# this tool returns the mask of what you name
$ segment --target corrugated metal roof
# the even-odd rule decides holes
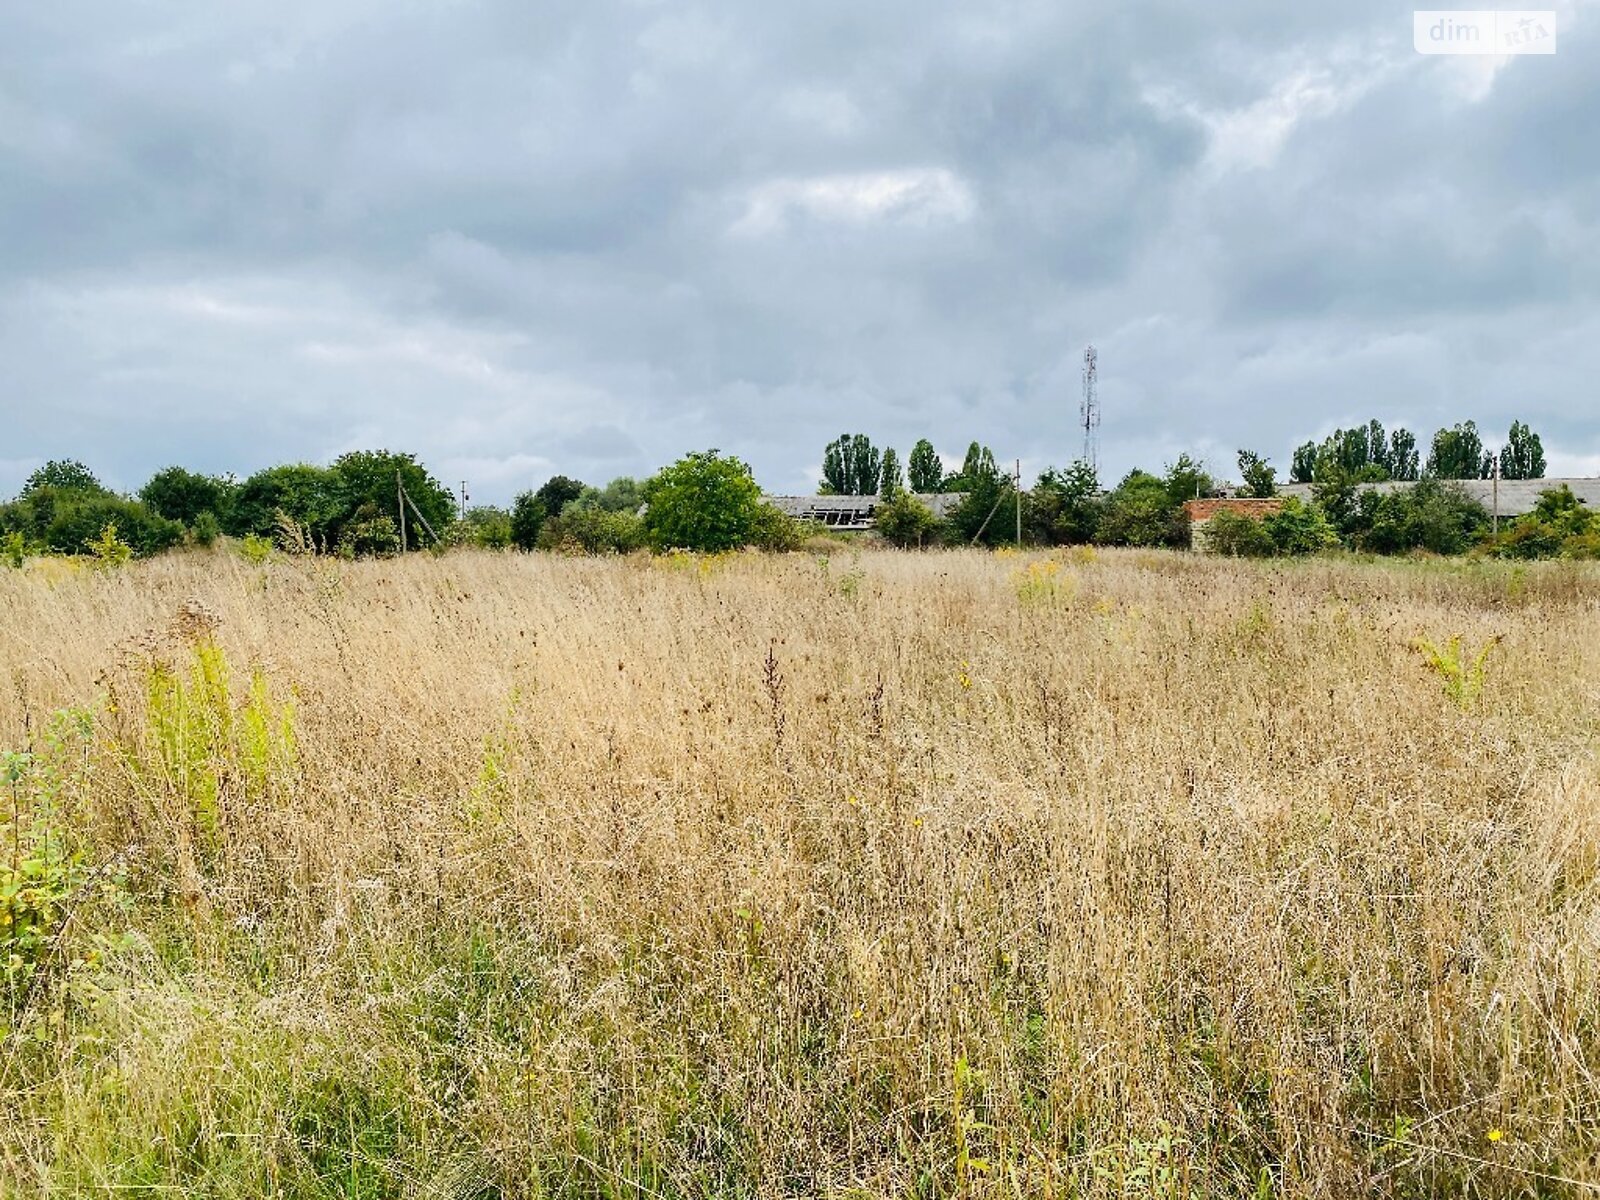
[[[1577,497],[1591,507],[1600,510],[1600,479],[1591,478],[1571,479],[1544,478],[1532,480],[1499,480],[1498,485],[1498,513],[1504,517],[1514,517],[1533,511],[1542,492],[1568,485]],[[1494,480],[1460,480],[1447,482],[1458,485],[1468,494],[1492,511],[1496,508]],[[1387,494],[1414,486],[1409,482],[1386,481],[1359,485],[1364,490]],[[1313,496],[1313,484],[1286,484],[1279,487],[1279,494],[1310,500]]]
[[[798,496],[779,496],[767,495],[765,500],[793,518],[814,521],[838,528],[857,529],[871,528],[881,499],[876,495],[858,496],[828,495]],[[932,494],[916,494],[916,498],[928,507],[936,517],[942,518],[964,498],[965,493],[936,493]]]

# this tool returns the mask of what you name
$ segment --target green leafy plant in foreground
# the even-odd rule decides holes
[[[119,567],[125,564],[132,558],[133,548],[119,537],[117,523],[113,521],[104,525],[98,537],[87,541],[86,545],[97,567],[108,569]]]
[[[0,536],[0,557],[10,568],[19,569],[23,567],[29,552],[25,538],[20,531],[12,531]]]
[[[269,560],[273,552],[274,546],[271,538],[255,534],[246,534],[238,543],[238,551],[245,560],[253,565],[260,565]]]
[[[276,779],[295,763],[294,702],[275,702],[264,674],[253,671],[247,700],[236,711],[232,699],[229,664],[222,648],[206,636],[195,643],[185,672],[163,662],[152,662],[145,672],[147,761],[170,792],[180,797],[204,843],[214,847],[220,834],[226,788],[242,789],[245,800],[263,799]]]
[[[0,788],[4,788],[4,807],[0,814],[0,995],[6,996],[13,1025],[16,1002],[28,991],[34,976],[49,958],[91,876],[84,850],[62,819],[60,811],[64,779],[61,764],[69,747],[88,733],[89,719],[85,710],[68,710],[58,712],[48,726],[44,753],[0,751]]]
[[[1442,648],[1426,638],[1418,639],[1415,646],[1424,656],[1427,666],[1440,677],[1447,696],[1464,711],[1475,706],[1484,688],[1489,656],[1502,639],[1499,635],[1488,640],[1478,652],[1469,659],[1464,655],[1462,635],[1453,635]]]

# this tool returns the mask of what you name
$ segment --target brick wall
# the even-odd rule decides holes
[[[1259,520],[1281,510],[1285,500],[1280,497],[1267,498],[1211,498],[1186,501],[1183,508],[1192,523],[1204,523],[1220,512],[1227,512]]]
[[[1227,512],[1254,520],[1260,520],[1283,509],[1285,501],[1282,497],[1267,498],[1209,498],[1186,501],[1183,507],[1190,521],[1190,549],[1204,554],[1208,548],[1206,527],[1211,519],[1220,513]]]

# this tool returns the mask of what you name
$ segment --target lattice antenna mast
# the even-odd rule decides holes
[[[1080,421],[1084,435],[1083,459],[1094,471],[1098,472],[1099,429],[1101,422],[1101,415],[1097,392],[1097,353],[1094,345],[1089,345],[1084,352],[1082,375],[1082,400],[1080,406]]]

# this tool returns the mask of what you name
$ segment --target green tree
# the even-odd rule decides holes
[[[851,444],[851,457],[854,488],[857,495],[875,495],[879,489],[881,473],[881,455],[865,434],[855,434]]]
[[[1416,481],[1420,474],[1420,459],[1415,435],[1405,428],[1396,428],[1390,436],[1387,466],[1390,477],[1398,481]]]
[[[138,491],[139,499],[158,515],[193,529],[202,513],[211,513],[214,519],[221,520],[226,516],[236,486],[232,480],[195,473],[178,466],[172,466],[159,471]]]
[[[1309,441],[1295,448],[1292,456],[1290,479],[1292,483],[1302,484],[1314,482],[1316,465],[1318,454],[1318,445],[1313,441]]]
[[[372,522],[386,516],[399,525],[400,518],[397,481],[403,483],[406,496],[439,535],[457,515],[454,495],[409,454],[381,450],[350,452],[336,459],[331,469],[339,509],[332,532],[336,542],[347,524]],[[405,545],[399,549],[417,549],[429,544],[429,537],[408,506],[403,522],[406,530]],[[373,526],[372,536],[381,542],[381,530]]]
[[[1390,479],[1415,479],[1418,473],[1415,436],[1401,427],[1386,435],[1382,422],[1375,419],[1363,425],[1337,429],[1320,443],[1309,441],[1294,449],[1289,480],[1294,483],[1314,483],[1334,475],[1349,476],[1360,482],[1375,482]]]
[[[823,494],[848,495],[872,495],[878,491],[882,457],[865,434],[843,434],[825,448],[823,466],[823,477],[820,489]]]
[[[544,503],[531,491],[525,491],[516,496],[511,513],[511,543],[523,551],[532,551],[537,547],[543,526],[548,516]]]
[[[1048,467],[1038,478],[1024,505],[1024,522],[1031,540],[1045,544],[1085,544],[1094,541],[1100,514],[1100,488],[1096,472],[1086,461],[1078,460],[1063,471]]]
[[[1185,545],[1188,539],[1188,525],[1180,505],[1173,501],[1166,481],[1147,472],[1134,469],[1104,498],[1096,539],[1103,544],[1132,546]]]
[[[850,494],[850,466],[848,454],[849,435],[845,434],[825,447],[821,479],[818,490],[821,495],[841,495]]]
[[[970,492],[980,489],[989,489],[1002,478],[991,449],[975,441],[969,444],[960,472],[945,476],[940,487],[946,492]]]
[[[900,492],[904,490],[904,480],[896,451],[892,448],[886,448],[882,453],[879,496],[883,501],[890,501]]]
[[[1441,479],[1470,479],[1487,477],[1487,458],[1475,422],[1468,420],[1449,429],[1441,429],[1435,433],[1426,469],[1428,476]]]
[[[252,475],[240,485],[228,514],[224,514],[224,531],[233,537],[253,536],[275,538],[279,535],[278,512],[283,513],[306,529],[314,543],[330,547],[336,542],[339,522],[346,510],[338,478],[330,469],[308,464],[290,464],[267,468]],[[394,500],[394,482],[392,474],[388,485],[391,508]]]
[[[901,548],[920,547],[937,539],[940,523],[931,510],[912,493],[903,491],[876,510],[874,525],[878,534],[891,544]]]
[[[33,472],[25,482],[20,496],[24,498],[42,489],[49,489],[64,493],[86,493],[105,496],[111,494],[81,461],[70,460],[52,460]]]
[[[563,475],[556,475],[545,482],[535,493],[536,498],[543,504],[549,517],[560,517],[567,505],[580,497],[584,491],[584,485],[579,481]]]
[[[513,545],[512,521],[510,512],[499,507],[484,505],[469,508],[461,519],[452,528],[452,538],[458,544],[464,543],[488,549],[503,550]]]
[[[913,448],[908,459],[908,485],[914,493],[927,494],[939,492],[944,475],[942,463],[931,442],[926,439],[920,439]]]
[[[734,456],[722,456],[716,449],[689,454],[662,470],[646,484],[647,511],[644,519],[651,542],[659,549],[675,548],[713,552],[732,549],[750,544],[762,502],[761,493],[747,465]]]
[[[1378,468],[1382,471],[1385,478],[1390,476],[1390,445],[1383,426],[1377,419],[1371,419],[1368,424],[1365,433],[1365,465]]]
[[[638,480],[627,476],[612,479],[599,494],[595,503],[604,511],[636,514],[644,503],[643,486]]]
[[[1337,458],[1325,456],[1319,460],[1316,482],[1312,490],[1314,501],[1340,535],[1348,539],[1357,536],[1361,527],[1360,518],[1362,514],[1360,481],[1355,473],[1344,466]]]
[[[1245,487],[1251,497],[1268,498],[1276,495],[1276,471],[1261,455],[1241,448],[1238,452],[1238,464]]]
[[[1541,438],[1524,423],[1515,420],[1511,426],[1507,443],[1500,456],[1501,476],[1506,479],[1521,480],[1544,478],[1546,469],[1546,462]]]
[[[1175,506],[1200,497],[1214,495],[1217,490],[1215,480],[1206,472],[1204,463],[1183,452],[1175,463],[1168,464],[1164,481],[1170,501]]]
[[[1018,495],[1010,479],[995,472],[991,474],[982,469],[981,463],[978,470],[964,487],[956,489],[965,493],[959,503],[947,514],[946,523],[953,538],[963,543],[977,541],[990,546],[1014,544],[1016,537]]]
[[[1382,425],[1375,420],[1366,425],[1337,429],[1316,447],[1313,470],[1313,481],[1320,481],[1336,474],[1349,477],[1357,481],[1382,481],[1389,477],[1388,461],[1389,451]]]

